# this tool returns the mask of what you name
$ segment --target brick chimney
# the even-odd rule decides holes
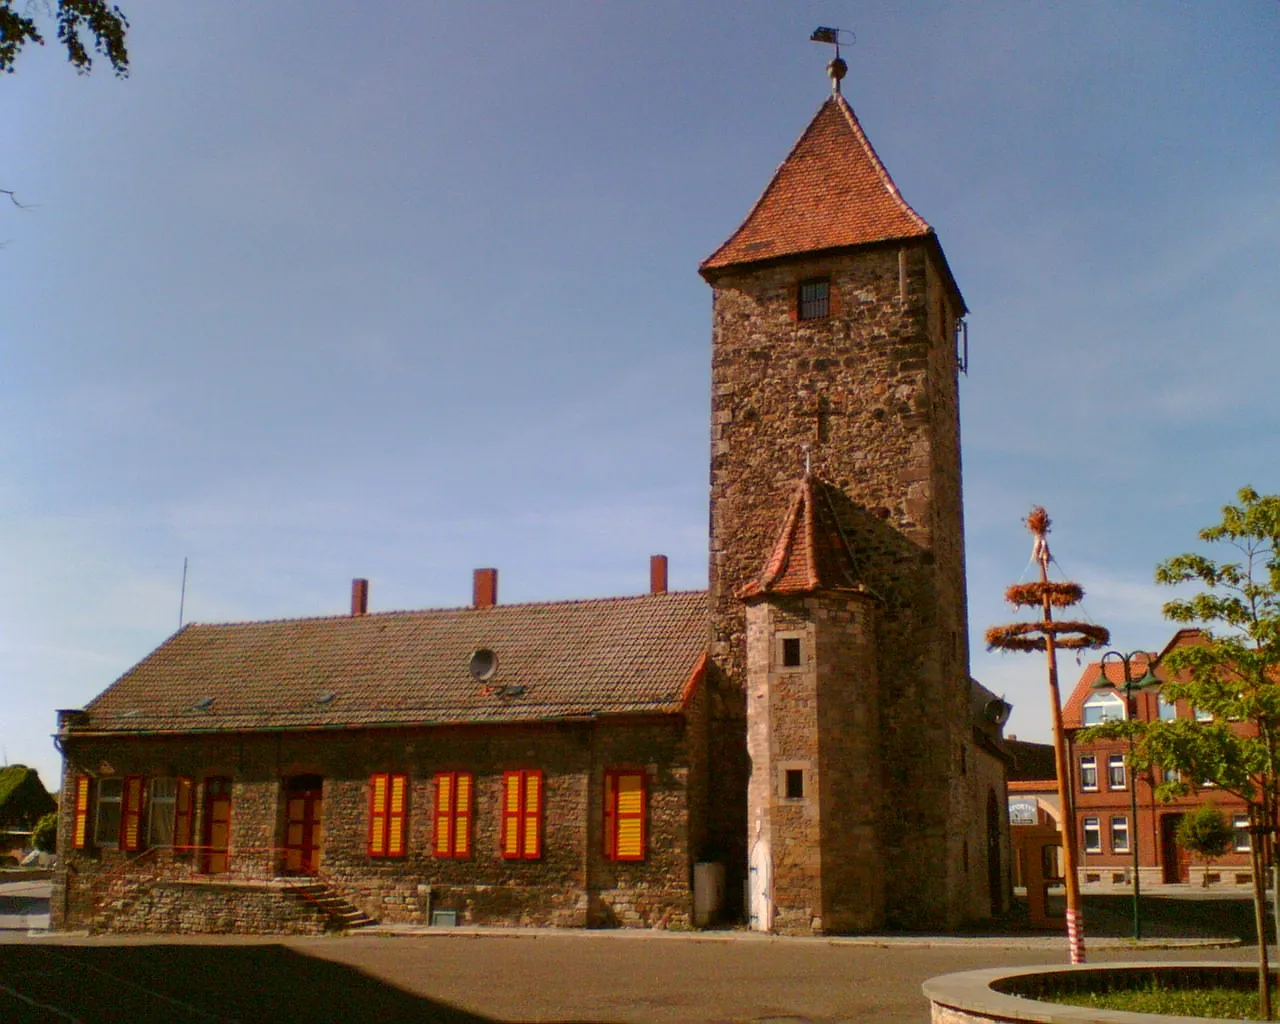
[[[351,615],[355,617],[367,614],[369,584],[367,579],[356,578],[352,580],[351,601]]]
[[[498,580],[498,570],[494,568],[482,568],[474,570],[473,585],[473,607],[478,608],[486,608],[493,607],[497,602]]]
[[[664,594],[668,592],[668,559],[666,555],[658,554],[650,556],[650,594]]]

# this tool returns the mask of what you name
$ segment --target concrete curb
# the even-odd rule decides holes
[[[474,926],[438,927],[419,925],[375,925],[344,934],[400,938],[423,937],[536,939],[549,937],[618,940],[709,942],[716,943],[738,942],[893,948],[967,948],[1068,950],[1066,936],[1029,935],[987,936],[936,935],[783,936],[743,930],[699,931],[640,929],[511,928]],[[1102,938],[1088,941],[1088,948],[1098,950],[1148,950],[1229,948],[1243,945],[1240,939],[1226,937],[1156,939],[1139,941],[1121,938]]]

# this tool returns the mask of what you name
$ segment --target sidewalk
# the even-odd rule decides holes
[[[621,940],[703,942],[708,943],[749,943],[814,944],[826,946],[858,946],[882,948],[970,948],[1067,950],[1066,936],[1048,933],[995,935],[931,934],[902,934],[831,936],[781,936],[742,929],[710,930],[667,930],[628,928],[606,929],[577,929],[534,927],[437,926],[379,924],[349,933],[356,936],[535,939],[548,937]],[[1139,941],[1113,937],[1091,939],[1086,936],[1086,948],[1102,950],[1150,950],[1227,948],[1242,945],[1236,937],[1155,938]]]

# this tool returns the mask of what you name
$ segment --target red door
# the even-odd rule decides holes
[[[284,872],[290,875],[314,876],[318,872],[322,830],[322,785],[319,779],[309,779],[301,785],[302,780],[291,780],[286,795]]]
[[[1163,882],[1171,884],[1189,882],[1190,853],[1176,842],[1176,831],[1183,816],[1179,814],[1166,814],[1161,817],[1160,825],[1161,831],[1161,849],[1163,873]]]
[[[229,869],[229,849],[231,806],[231,779],[223,777],[210,777],[204,781],[204,816],[200,870],[205,874],[226,873]]]

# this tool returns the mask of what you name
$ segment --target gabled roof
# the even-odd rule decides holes
[[[905,202],[870,143],[848,102],[839,93],[827,99],[779,168],[739,229],[700,266],[703,272],[738,264],[835,248],[933,235],[931,227]]]
[[[1065,729],[1083,728],[1083,705],[1095,691],[1093,684],[1100,678],[1101,662],[1089,662],[1063,707],[1063,725]],[[1203,635],[1200,629],[1185,628],[1176,631],[1170,640],[1158,654],[1152,670],[1161,683],[1169,680],[1163,663],[1164,657],[1176,647],[1199,643]],[[1114,685],[1122,686],[1124,681],[1122,664],[1118,660],[1107,662],[1107,680]]]
[[[738,589],[737,596],[743,600],[765,594],[801,594],[824,590],[865,590],[858,580],[855,562],[823,484],[807,474],[797,488],[772,552],[759,576]]]
[[[705,591],[594,600],[419,611],[220,625],[187,625],[97,697],[71,722],[71,732],[196,732],[534,721],[606,715],[679,712],[696,683],[708,636],[708,605]],[[471,655],[482,648],[495,652],[497,668],[491,678],[479,680],[468,671]]]

